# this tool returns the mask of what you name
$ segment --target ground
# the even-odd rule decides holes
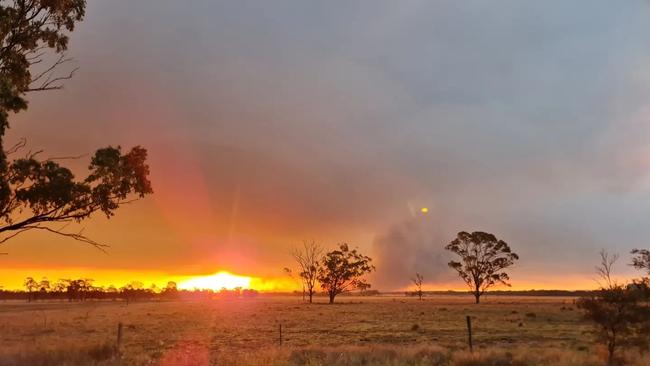
[[[311,305],[303,303],[299,297],[262,296],[252,299],[228,300],[224,299],[200,302],[167,301],[134,303],[112,302],[42,302],[31,303],[8,301],[0,304],[0,366],[27,363],[56,364],[70,357],[69,364],[84,364],[89,363],[131,365],[162,364],[241,364],[271,364],[270,358],[281,364],[327,364],[335,361],[323,361],[328,354],[340,349],[357,352],[370,349],[369,353],[386,352],[408,352],[420,348],[448,354],[452,352],[468,356],[466,315],[471,316],[474,336],[475,354],[497,351],[513,351],[516,359],[521,351],[558,352],[577,360],[574,364],[597,365],[603,353],[591,334],[592,326],[582,320],[573,298],[551,297],[487,297],[483,304],[475,305],[469,296],[432,296],[420,301],[414,298],[398,297],[341,297],[338,304],[328,305],[323,298]],[[319,363],[297,357],[305,350],[321,352],[315,356]],[[118,322],[123,324],[119,355],[113,352],[117,339]],[[650,359],[635,355],[638,365],[650,365]],[[78,362],[70,355],[85,352]],[[282,328],[282,342],[280,346],[280,324]]]

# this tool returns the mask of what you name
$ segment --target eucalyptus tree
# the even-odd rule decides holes
[[[492,234],[484,232],[476,232],[470,233],[462,231],[458,233],[456,238],[444,248],[461,257],[459,261],[451,261],[447,264],[453,269],[456,270],[461,278],[471,290],[477,304],[480,303],[480,297],[491,287],[497,284],[509,285],[509,276],[504,270],[511,266],[520,258],[514,253],[506,242],[498,239]]]
[[[325,254],[321,260],[321,264],[318,273],[318,279],[322,288],[328,295],[330,304],[334,303],[335,297],[339,294],[356,289],[367,289],[371,286],[364,280],[364,275],[374,271],[375,267],[371,264],[372,260],[370,257],[361,254],[355,249],[350,249],[347,243],[339,244],[338,249],[333,250]]]
[[[5,135],[8,128],[10,116],[28,109],[27,94],[61,89],[64,82],[74,75],[76,68],[70,68],[72,59],[67,56],[69,34],[85,16],[86,0],[0,0],[0,244],[26,231],[38,230],[63,236],[88,243],[100,249],[105,246],[85,236],[82,231],[70,231],[66,229],[68,223],[86,220],[96,213],[111,217],[120,206],[151,193],[152,189],[149,179],[149,168],[146,162],[147,152],[144,148],[137,146],[124,153],[120,147],[107,147],[97,150],[91,158],[86,176],[78,180],[69,168],[62,165],[60,159],[41,159],[41,151],[14,157],[26,146],[26,140],[21,140],[11,145],[6,144]]]

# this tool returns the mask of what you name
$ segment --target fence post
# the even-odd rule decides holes
[[[468,315],[466,318],[468,333],[468,341],[470,352],[473,352],[472,336],[471,317]]]
[[[123,324],[120,322],[118,322],[117,333],[116,347],[119,351],[121,344],[122,340],[123,328]]]

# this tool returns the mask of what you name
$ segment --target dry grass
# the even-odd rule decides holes
[[[585,365],[602,365],[602,349],[594,343],[589,332],[591,326],[582,321],[570,298],[535,298],[495,297],[476,307],[467,296],[440,296],[422,301],[404,298],[342,298],[342,303],[331,306],[323,304],[308,305],[293,297],[268,297],[231,301],[137,303],[128,305],[110,302],[77,304],[63,303],[0,303],[0,365],[247,365]],[[465,315],[472,315],[476,351],[473,356],[466,352]],[[124,323],[124,335],[119,354],[114,351],[118,321]],[[650,358],[630,355],[634,365],[650,365]],[[278,347],[280,322],[283,326],[283,347]]]

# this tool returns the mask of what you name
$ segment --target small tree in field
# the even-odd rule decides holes
[[[321,265],[319,269],[317,278],[321,285],[322,289],[326,291],[329,297],[329,303],[333,304],[336,296],[341,293],[359,288],[368,289],[370,286],[362,277],[376,269],[370,264],[372,260],[370,257],[358,253],[356,249],[350,250],[348,244],[339,244],[339,248],[325,254],[321,261]]]
[[[499,283],[510,287],[508,281],[510,276],[503,270],[513,265],[515,261],[519,259],[518,255],[512,252],[510,248],[506,242],[499,240],[492,234],[481,232],[460,232],[454,240],[444,248],[456,254],[460,257],[460,261],[452,261],[448,263],[450,267],[457,271],[459,275],[470,288],[475,298],[477,305],[480,301],[480,297],[491,287]]]
[[[416,272],[416,276],[415,277],[411,279],[416,288],[415,294],[419,297],[419,300],[422,300],[423,293],[422,288],[423,280],[423,276],[419,273]]]
[[[51,288],[51,284],[49,280],[45,277],[43,277],[39,283],[38,286],[39,296],[41,296],[44,298],[46,298],[48,292]]]
[[[28,302],[31,302],[33,299],[33,293],[38,290],[38,286],[39,286],[38,282],[34,280],[35,279],[31,277],[27,277],[24,281],[24,286],[28,293]]]
[[[299,274],[303,287],[303,296],[306,291],[308,297],[309,303],[312,303],[313,296],[316,292],[316,288],[318,277],[319,260],[322,253],[322,248],[314,241],[309,242],[305,241],[303,244],[302,248],[294,248],[294,249],[292,254],[299,268]],[[290,269],[287,273],[291,273]]]
[[[636,286],[625,286],[612,279],[612,268],[618,257],[617,255],[610,256],[603,250],[601,254],[601,263],[596,269],[601,279],[601,289],[590,296],[578,299],[577,306],[585,312],[584,317],[595,324],[598,338],[606,345],[608,353],[607,365],[617,365],[623,361],[618,355],[618,350],[625,346],[634,346],[647,347],[650,330],[650,309],[642,303],[647,300],[647,293]]]

